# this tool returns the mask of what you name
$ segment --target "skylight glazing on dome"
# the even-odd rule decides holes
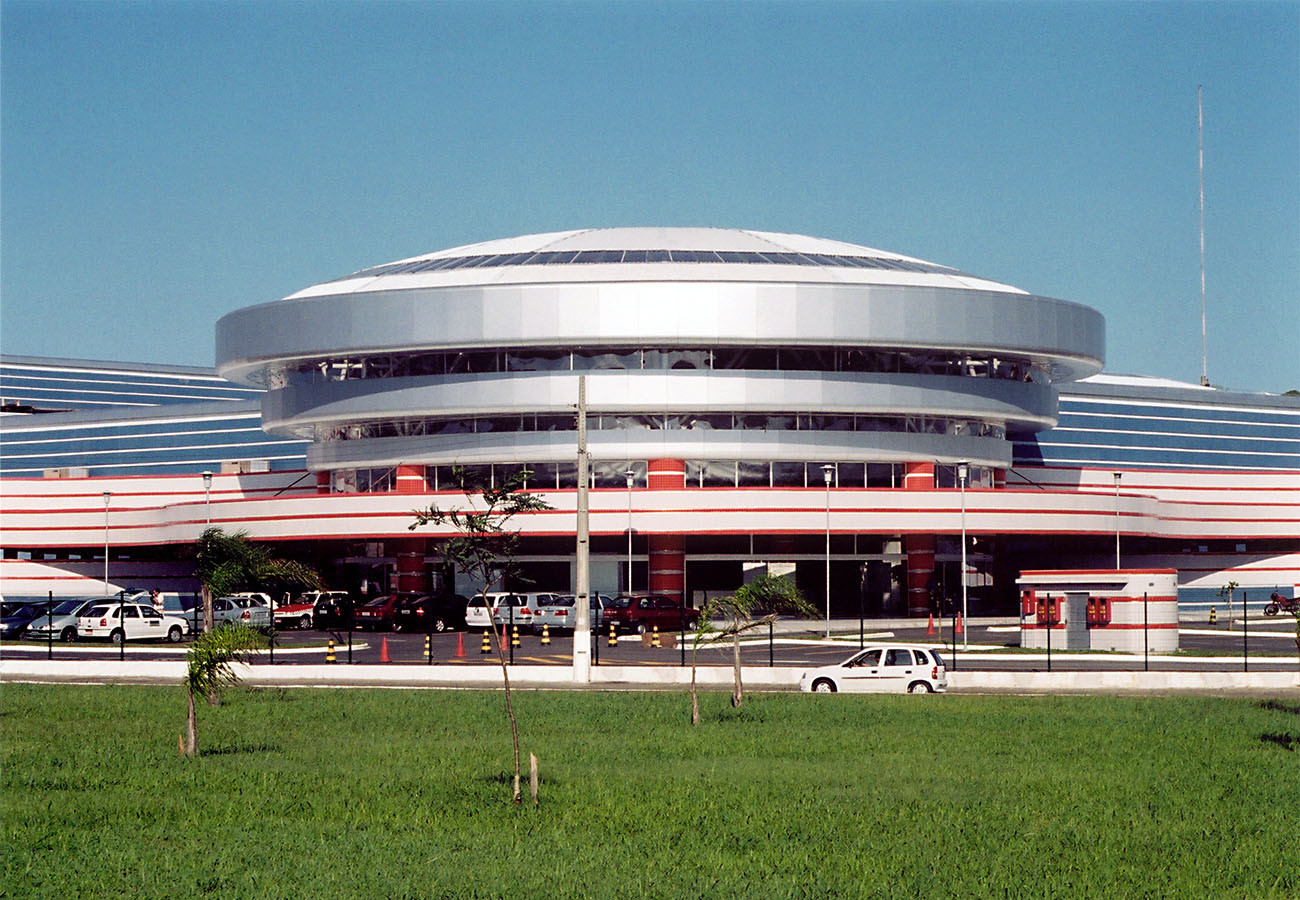
[[[492,268],[508,266],[590,264],[663,263],[693,263],[771,265],[859,268],[953,275],[965,275],[952,267],[895,258],[869,256],[775,251],[736,251],[644,249],[640,250],[618,250],[544,251],[531,253],[483,254],[455,257],[445,257],[385,264],[364,269],[334,280],[339,281],[403,274],[470,268]]]

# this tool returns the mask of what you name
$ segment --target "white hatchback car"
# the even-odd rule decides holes
[[[805,671],[800,680],[800,690],[807,692],[897,692],[920,693],[943,692],[947,690],[946,670],[939,652],[931,647],[900,644],[867,646],[841,663]]]
[[[167,615],[146,604],[113,602],[96,604],[77,617],[77,637],[87,639],[106,638],[118,645],[124,640],[166,640],[176,643],[181,641],[187,629],[187,622],[179,617]]]
[[[513,624],[525,630],[532,625],[533,613],[528,601],[528,595],[509,592],[491,592],[485,595],[476,595],[467,603],[465,619],[467,628],[488,628],[492,623],[499,626]]]

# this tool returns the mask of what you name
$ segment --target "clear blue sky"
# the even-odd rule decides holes
[[[1207,289],[1210,381],[1230,388],[1278,392],[1300,387],[1300,3],[470,3],[5,3],[0,6],[0,344],[5,353],[211,365],[214,323],[221,315],[372,264],[473,241],[551,230],[624,225],[708,225],[806,233],[906,253],[1100,309],[1108,324],[1108,371],[1197,381],[1201,368],[1197,214],[1196,85],[1204,84]]]

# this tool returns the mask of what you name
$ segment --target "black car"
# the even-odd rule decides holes
[[[461,630],[465,628],[465,611],[469,600],[461,595],[405,595],[399,598],[393,614],[393,628],[397,631],[442,633],[451,630]]]
[[[333,594],[321,596],[316,602],[312,616],[313,623],[315,628],[324,630],[349,628],[354,612],[354,606],[351,597],[345,595]]]
[[[21,637],[33,620],[46,615],[49,603],[45,601],[29,604],[13,601],[0,603],[0,638],[11,639]]]

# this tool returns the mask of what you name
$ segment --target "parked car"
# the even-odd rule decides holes
[[[806,692],[897,692],[920,693],[943,692],[947,690],[946,670],[939,652],[931,647],[900,644],[867,646],[841,663],[813,669],[802,673],[799,689]]]
[[[165,615],[154,607],[139,603],[100,602],[93,605],[77,618],[77,633],[79,638],[90,639],[109,639],[115,644],[121,644],[123,640],[167,640],[174,643],[181,641],[187,626],[185,620],[179,617]]]
[[[528,604],[527,595],[509,592],[491,592],[485,595],[476,595],[467,605],[465,618],[468,628],[488,628],[489,624],[502,625],[515,625],[522,629],[526,629],[532,625],[533,610]]]
[[[618,630],[645,634],[656,626],[661,632],[693,629],[699,617],[698,610],[683,606],[671,596],[657,594],[637,594],[616,596],[605,611],[605,621],[614,625]]]
[[[459,630],[465,628],[465,614],[469,600],[462,595],[442,595],[404,596],[399,600],[395,609],[393,626],[395,631],[427,632],[440,633],[450,630]]]
[[[316,600],[313,615],[313,623],[317,629],[345,629],[350,628],[354,612],[354,603],[351,597],[345,592],[322,592],[321,596]]]
[[[22,637],[29,627],[33,620],[46,615],[48,602],[44,601],[37,603],[24,603],[16,601],[0,602],[0,638],[9,639]]]
[[[269,628],[270,622],[269,597],[263,594],[236,594],[213,599],[214,627],[218,627],[240,623],[259,628]]]
[[[286,593],[286,600],[274,605],[273,616],[277,628],[285,629],[294,627],[305,630],[310,629],[316,624],[318,606],[327,599],[346,598],[348,593],[342,591],[313,591],[304,593],[295,600],[289,600]]]
[[[391,630],[394,624],[395,612],[398,602],[405,596],[413,596],[409,594],[392,593],[377,597],[356,608],[355,613],[355,627],[359,630]]]
[[[47,640],[51,638],[66,642],[74,641],[77,636],[77,617],[97,602],[103,602],[102,598],[75,598],[57,602],[53,610],[32,620],[23,636],[35,640]]]
[[[576,622],[576,596],[570,595],[546,595],[548,599],[539,601],[532,609],[533,614],[532,627],[535,631],[540,631],[544,625],[551,631],[560,632],[573,632]],[[604,609],[614,601],[606,595],[590,595],[588,599],[590,612],[589,624],[593,629],[601,627],[604,620]]]

